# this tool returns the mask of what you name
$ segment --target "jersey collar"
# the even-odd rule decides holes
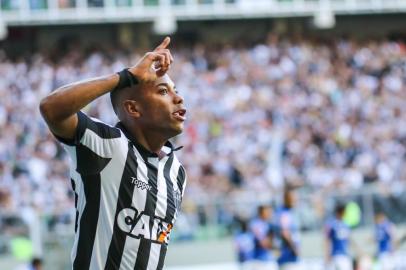
[[[126,128],[123,124],[122,122],[118,122],[115,126],[121,130],[129,140],[130,140],[140,153],[142,157],[146,160],[149,158],[158,158],[158,154],[154,153],[147,149],[141,144],[137,141],[135,137],[131,135],[131,134]],[[183,148],[183,146],[177,147],[175,148],[172,143],[168,140],[162,148],[161,151],[165,153],[167,157],[173,154],[173,152],[177,151]]]

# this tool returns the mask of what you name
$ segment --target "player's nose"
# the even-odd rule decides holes
[[[174,98],[174,103],[177,104],[183,104],[184,102],[184,98],[180,95],[177,93],[175,93]]]

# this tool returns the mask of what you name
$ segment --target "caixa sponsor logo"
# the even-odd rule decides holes
[[[132,208],[125,208],[120,211],[117,217],[117,223],[119,228],[129,236],[136,238],[143,238],[148,239],[162,243],[169,243],[169,238],[170,232],[173,226],[171,223],[168,223],[157,217],[152,217],[147,215],[143,212],[139,213],[138,209]]]

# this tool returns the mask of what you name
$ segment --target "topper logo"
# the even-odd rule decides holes
[[[145,190],[145,189],[149,191],[151,190],[151,186],[147,183],[140,180],[134,177],[131,177],[131,183],[135,185],[136,187],[140,189]]]
[[[171,223],[168,223],[157,217],[152,217],[147,215],[143,212],[139,213],[138,209],[132,208],[123,208],[119,213],[117,217],[117,221],[118,227],[130,237],[139,238],[149,239],[161,243],[168,243],[171,230],[173,226]],[[151,225],[151,219],[153,219],[152,226]]]

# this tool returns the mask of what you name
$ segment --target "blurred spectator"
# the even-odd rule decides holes
[[[236,235],[234,240],[238,258],[238,261],[240,265],[242,270],[249,269],[251,269],[253,262],[255,249],[254,240],[254,236],[250,231],[248,227],[248,222],[245,220],[240,220],[240,229]]]
[[[58,0],[58,4],[60,8],[72,8],[76,6],[76,0]]]
[[[327,245],[326,254],[328,269],[333,270],[353,270],[353,266],[352,259],[349,253],[350,233],[350,227],[345,223],[343,219],[346,208],[344,204],[339,204],[335,207],[334,214],[335,216],[328,223],[326,227],[326,236],[325,234]]]
[[[377,212],[375,216],[375,237],[377,248],[376,254],[380,269],[385,270],[392,270],[396,269],[394,261],[394,232],[395,226],[388,219],[383,212]]]
[[[299,252],[300,248],[300,227],[296,216],[294,212],[297,201],[297,192],[293,189],[289,188],[284,191],[283,202],[283,206],[278,210],[276,219],[281,241],[280,254],[278,261],[281,270],[296,270],[301,269],[300,260],[300,256]]]
[[[34,9],[33,10],[39,9],[46,9],[47,7],[47,1],[45,0],[31,0],[29,1],[30,9]]]
[[[272,207],[265,205],[260,205],[257,210],[257,216],[249,223],[250,230],[254,236],[254,258],[256,265],[256,269],[260,269],[277,270],[278,268],[276,261],[271,251],[273,247],[273,242],[275,234],[274,226],[271,225],[272,213]]]
[[[5,10],[10,10],[17,9],[19,6],[19,1],[13,0],[2,0],[0,1],[1,5],[1,8]]]
[[[88,2],[88,6],[91,7],[103,7],[104,5],[104,0],[87,0]]]

